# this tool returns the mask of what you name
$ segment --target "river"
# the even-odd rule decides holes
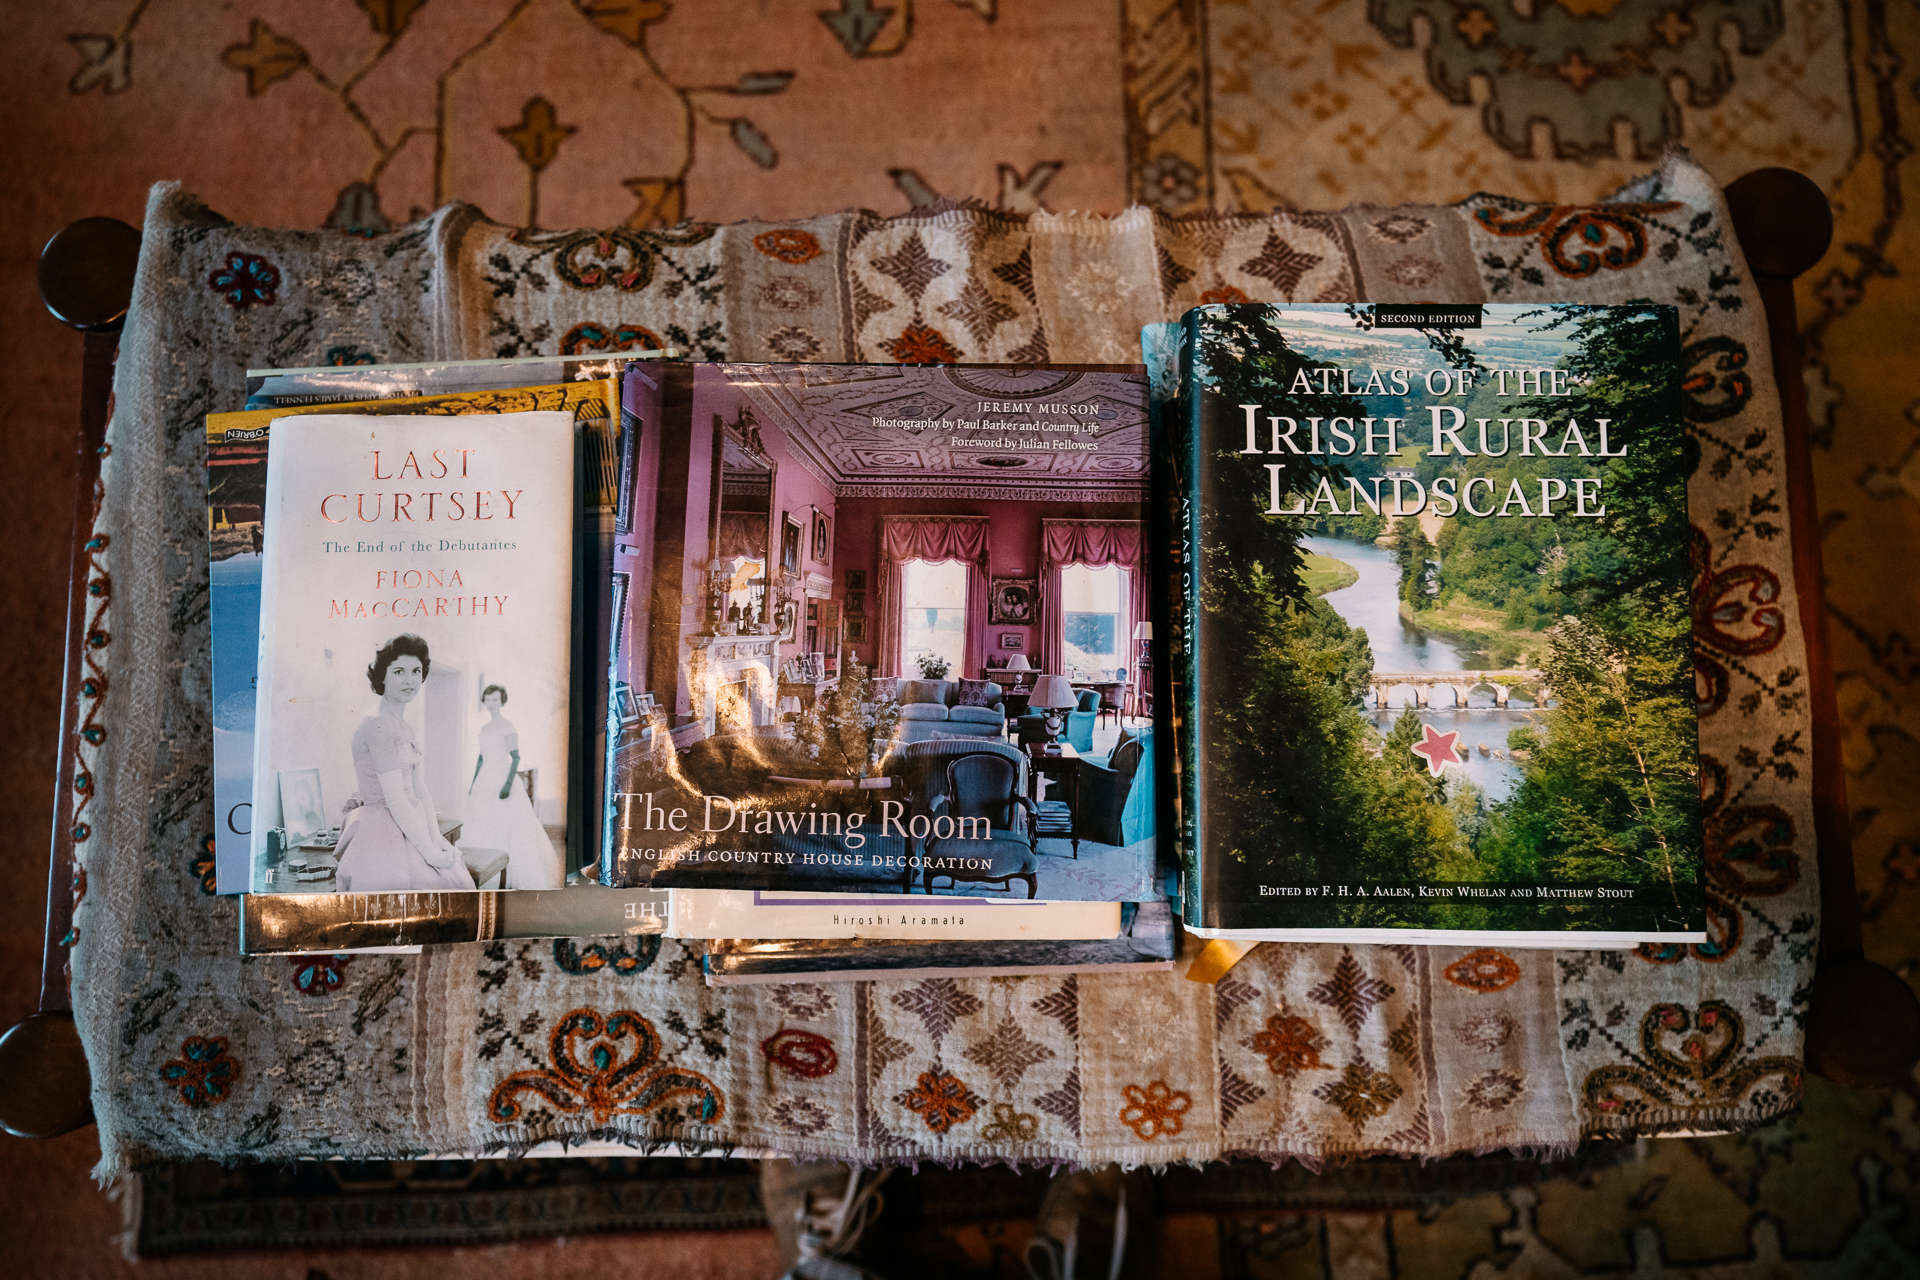
[[[1301,540],[1305,550],[1345,562],[1361,575],[1353,585],[1329,593],[1323,598],[1350,625],[1367,631],[1376,672],[1457,671],[1470,668],[1454,644],[1405,623],[1398,613],[1399,570],[1391,551],[1376,544],[1317,536]],[[1424,708],[1418,715],[1442,733],[1458,730],[1470,756],[1464,768],[1468,777],[1484,789],[1490,802],[1507,798],[1521,774],[1514,764],[1479,754],[1479,745],[1505,752],[1509,730],[1533,722],[1531,705],[1517,701],[1511,709],[1494,708],[1492,692],[1483,689],[1469,700],[1476,706]],[[1362,711],[1385,734],[1402,708],[1413,704],[1414,691],[1404,686],[1389,692],[1389,707]],[[1429,701],[1445,703],[1446,691],[1435,689]]]

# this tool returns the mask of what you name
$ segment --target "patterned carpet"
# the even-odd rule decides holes
[[[1172,212],[1452,200],[1480,189],[1568,202],[1598,197],[1679,141],[1724,182],[1763,164],[1799,167],[1829,190],[1839,219],[1833,251],[1799,286],[1857,856],[1872,955],[1908,974],[1920,959],[1920,662],[1908,632],[1913,582],[1886,559],[1920,535],[1920,376],[1904,358],[1919,306],[1903,195],[1920,7],[1876,0],[1283,0],[1273,4],[1198,0],[810,0],[682,0],[239,0],[93,0],[10,10],[0,20],[16,69],[0,86],[12,143],[1,297],[13,394],[0,411],[19,468],[63,494],[78,343],[38,314],[29,277],[38,243],[72,217],[107,212],[137,223],[150,182],[174,176],[232,218],[266,224],[376,228],[458,197],[503,220],[561,227],[798,217],[854,205],[889,213],[949,196],[1013,210],[1116,210],[1135,200]],[[1618,1274],[1813,1275],[1911,1271],[1916,1093],[1857,1098],[1812,1082],[1804,1115],[1757,1135],[1655,1143],[1644,1161],[1583,1180],[1465,1199],[1443,1213],[1219,1220],[1219,1274]],[[8,1021],[31,1007],[44,807],[52,767],[64,554],[62,522],[19,502],[0,516],[4,590],[23,620],[0,668],[12,690],[0,735],[22,747],[0,790],[7,812],[3,906],[19,924],[0,943],[0,995]],[[43,1179],[10,1144],[5,1179]]]

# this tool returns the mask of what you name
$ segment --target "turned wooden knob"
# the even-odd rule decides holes
[[[1775,167],[1752,171],[1724,188],[1736,236],[1755,275],[1791,280],[1816,265],[1831,244],[1834,220],[1826,197],[1814,180],[1794,170]]]
[[[0,1128],[17,1137],[51,1138],[92,1124],[89,1066],[71,1013],[65,1011],[35,1013],[0,1036]]]
[[[116,331],[123,323],[131,301],[141,239],[140,231],[119,220],[105,216],[79,219],[53,235],[41,252],[37,274],[39,291],[50,312],[63,323],[84,332]]]

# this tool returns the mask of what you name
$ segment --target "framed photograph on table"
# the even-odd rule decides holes
[[[321,790],[321,775],[318,767],[280,770],[278,780],[282,811],[282,824],[291,842],[321,833],[327,829]]]
[[[989,625],[1032,625],[1037,621],[1038,579],[994,578],[991,583]]]

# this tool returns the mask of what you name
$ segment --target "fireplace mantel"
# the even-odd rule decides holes
[[[686,635],[688,684],[699,734],[687,737],[708,736],[773,724],[777,716],[777,664],[779,635],[722,635],[702,632]],[[741,698],[737,711],[729,709],[734,697]],[[676,730],[675,740],[678,745],[683,735]]]

